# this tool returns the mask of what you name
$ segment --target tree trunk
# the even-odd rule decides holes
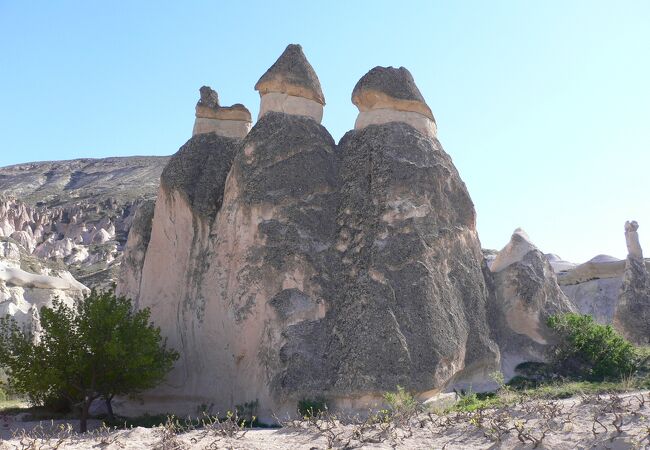
[[[81,434],[87,432],[87,423],[89,415],[89,410],[92,402],[92,398],[86,397],[83,402],[82,406],[79,430]]]
[[[108,420],[112,421],[116,420],[115,419],[112,407],[112,403],[111,403],[113,396],[108,396],[110,397],[105,397],[106,411],[107,409]]]

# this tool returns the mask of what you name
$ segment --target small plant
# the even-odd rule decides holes
[[[493,372],[489,375],[491,379],[496,382],[499,388],[499,389],[503,389],[506,385],[504,376],[502,372],[497,370]]]
[[[235,408],[238,414],[247,421],[252,423],[255,419],[257,415],[257,411],[259,407],[259,400],[256,399],[255,401],[246,402],[242,404],[236,406]]]
[[[326,400],[322,397],[318,397],[311,399],[303,399],[298,402],[298,410],[299,414],[303,417],[316,417],[328,410]]]
[[[397,385],[397,392],[386,392],[383,397],[385,402],[389,405],[393,418],[407,420],[409,419],[420,411],[420,403],[414,398],[412,394],[407,391],[401,386]]]

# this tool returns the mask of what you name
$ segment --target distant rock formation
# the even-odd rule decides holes
[[[34,332],[40,329],[39,316],[40,307],[52,305],[53,300],[57,298],[70,306],[82,299],[89,289],[75,280],[69,272],[60,267],[46,266],[32,256],[19,244],[11,239],[0,238],[0,317],[7,315],[11,316],[22,326]]]
[[[628,251],[628,256],[625,262],[625,267],[620,294],[613,322],[615,327],[629,340],[640,345],[650,345],[650,275],[644,261],[637,230],[639,226],[636,221],[625,223],[625,234]]]
[[[56,262],[63,264],[78,280],[92,287],[107,287],[116,281],[124,245],[138,206],[144,199],[153,199],[158,185],[161,172],[168,159],[164,157],[132,157],[122,158],[91,159],[23,164],[0,168],[0,237],[10,238],[24,248],[24,254],[36,257],[46,264]]]
[[[332,408],[363,409],[381,402],[383,393],[400,385],[424,398],[457,387],[481,387],[500,364],[500,352],[494,336],[527,346],[544,344],[543,319],[551,312],[565,310],[566,302],[543,255],[533,247],[524,252],[520,247],[498,254],[496,262],[504,267],[494,278],[486,269],[476,229],[476,212],[464,182],[437,139],[434,117],[406,68],[375,67],[358,82],[351,97],[360,112],[354,127],[336,144],[320,122],[325,101],[318,78],[299,45],[290,45],[255,86],[261,96],[260,119],[243,139],[225,136],[219,127],[193,136],[170,160],[163,172],[147,245],[149,219],[135,220],[127,245],[125,274],[118,289],[134,297],[140,306],[151,308],[152,318],[182,357],[163,385],[144,395],[145,405],[125,404],[123,411],[194,413],[199,404],[212,404],[221,411],[256,401],[261,420],[272,420],[272,414],[294,414],[300,399],[325,396]],[[219,100],[215,92],[202,88],[201,108],[216,109]],[[508,328],[499,334],[493,324]]]
[[[580,313],[591,315],[596,322],[603,324],[612,324],[622,283],[622,277],[625,266],[625,262],[607,255],[598,255],[587,262],[568,269],[558,271],[557,276],[561,288]]]
[[[546,325],[546,320],[552,315],[576,311],[574,307],[558,286],[554,272],[546,257],[531,241],[526,233],[518,228],[514,232],[509,243],[499,252],[489,267],[493,283],[494,301],[490,302],[494,307],[491,317],[501,352],[501,368],[507,380],[515,374],[515,369],[518,364],[528,361],[545,361],[547,357],[547,345],[553,342],[553,335]]]
[[[632,340],[638,340],[638,333],[626,329],[630,327],[636,328],[637,317],[641,321],[649,307],[644,307],[644,278],[650,267],[650,260],[644,260],[637,232],[638,223],[632,221],[625,224],[626,245],[629,255],[625,261],[608,255],[599,255],[582,264],[575,265],[565,262],[560,266],[554,261],[550,261],[557,274],[558,283],[563,291],[581,314],[589,314],[600,324],[612,324]],[[626,314],[628,308],[637,308],[637,314]]]

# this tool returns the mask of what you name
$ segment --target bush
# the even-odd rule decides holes
[[[620,379],[635,373],[639,366],[639,359],[635,347],[621,336],[609,325],[596,324],[590,315],[569,314],[552,316],[547,321],[548,326],[557,333],[560,342],[554,346],[552,358],[556,371],[563,375],[597,381],[608,379]]]
[[[420,410],[420,403],[414,398],[412,394],[407,391],[401,386],[397,386],[397,392],[386,392],[383,397],[385,402],[387,403],[391,410],[393,417],[409,418]]]

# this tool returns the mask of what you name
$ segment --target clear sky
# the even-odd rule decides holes
[[[218,90],[222,104],[244,103],[256,117],[260,100],[252,86],[289,43],[300,43],[319,76],[327,102],[323,123],[337,140],[353,126],[357,111],[350,101],[351,89],[363,74],[376,65],[407,66],[438,120],[439,139],[458,167],[478,210],[478,231],[484,248],[502,248],[515,228],[522,226],[541,249],[580,263],[600,253],[625,257],[624,220],[639,220],[641,242],[650,256],[650,1],[538,1],[240,1],[45,1],[0,0],[0,166],[30,161],[129,155],[171,155],[190,137],[199,87],[205,83]]]

